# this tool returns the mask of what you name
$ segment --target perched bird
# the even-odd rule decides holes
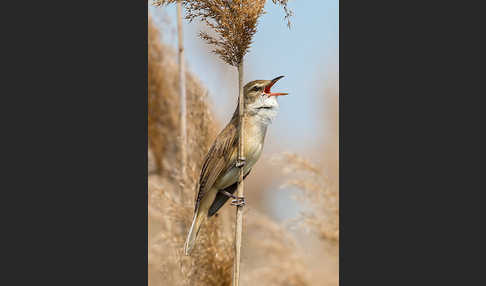
[[[231,196],[233,200],[232,205],[241,205],[245,204],[244,198],[237,197],[233,195],[237,188],[239,169],[237,162],[239,131],[239,106],[237,106],[231,120],[216,138],[214,143],[205,157],[202,167],[198,184],[198,194],[196,199],[194,216],[185,244],[185,254],[189,255],[194,246],[200,228],[205,219],[214,215],[225,203]],[[247,83],[244,87],[244,113],[243,117],[244,123],[244,153],[245,163],[243,167],[245,178],[260,156],[262,151],[267,127],[277,115],[279,106],[276,98],[287,93],[271,93],[271,87],[284,76],[280,76],[272,80],[257,80]]]

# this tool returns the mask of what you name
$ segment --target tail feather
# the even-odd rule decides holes
[[[205,213],[196,211],[186,240],[184,248],[185,250],[185,255],[190,255],[190,253],[195,245],[196,239],[200,228],[202,223],[207,216]]]

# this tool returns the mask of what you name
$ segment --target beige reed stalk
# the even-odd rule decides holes
[[[186,170],[187,152],[186,147],[187,143],[186,110],[186,85],[185,72],[184,53],[183,36],[182,13],[182,7],[181,0],[177,0],[177,19],[178,41],[178,52],[179,74],[179,81],[180,103],[180,135],[181,157],[181,169],[181,200],[183,200],[183,190],[185,186],[186,174]]]
[[[241,254],[242,229],[243,223],[243,205],[238,205],[236,208],[236,214],[235,241],[235,251],[233,273],[233,286],[239,286],[239,281]],[[243,59],[238,66],[238,74],[239,96],[239,124],[238,159],[239,162],[244,162],[244,136],[243,132],[244,128],[244,122],[243,118],[244,108],[243,80]],[[237,192],[237,197],[244,197],[244,184],[243,180],[244,174],[244,170],[243,166],[240,166],[239,172]]]

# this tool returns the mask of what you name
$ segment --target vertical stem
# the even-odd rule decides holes
[[[241,255],[240,257],[242,235],[243,217],[243,206],[238,206],[236,209],[236,216],[235,239],[235,249],[233,273],[233,286],[239,286],[240,262]],[[243,58],[238,66],[239,99],[239,126],[238,133],[239,131],[238,152],[238,160],[244,160],[244,125],[243,114],[244,110],[243,77]],[[244,170],[244,165],[239,170],[238,184],[237,189],[237,197],[244,197],[244,186],[243,182]]]
[[[184,55],[183,36],[182,13],[182,9],[181,0],[177,0],[177,19],[178,41],[178,51],[179,73],[179,81],[180,103],[180,135],[181,157],[181,180],[182,184],[181,191],[181,201],[182,199],[184,184],[186,177],[186,160],[187,156],[186,149],[186,107],[186,87],[185,74]]]

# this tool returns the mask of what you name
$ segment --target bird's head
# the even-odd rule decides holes
[[[280,76],[270,80],[255,80],[248,83],[244,86],[244,96],[245,110],[252,114],[257,114],[264,113],[270,111],[276,112],[278,108],[278,103],[276,99],[279,96],[286,95],[289,93],[276,93],[271,91],[272,86],[279,80],[285,76]]]

